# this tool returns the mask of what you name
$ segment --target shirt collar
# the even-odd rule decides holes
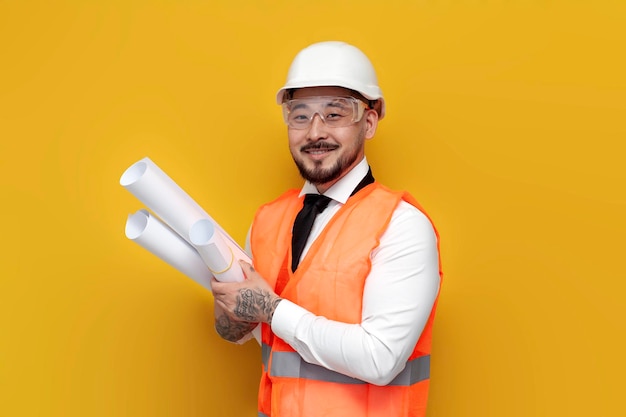
[[[364,156],[360,163],[358,164],[327,190],[324,194],[328,197],[344,205],[361,180],[366,176],[369,169],[369,166],[365,157]],[[302,196],[306,194],[319,194],[316,186],[308,181],[306,181],[298,196]]]

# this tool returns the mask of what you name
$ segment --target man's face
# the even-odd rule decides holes
[[[360,121],[343,127],[328,127],[319,115],[315,115],[310,125],[304,129],[288,128],[289,145],[292,156],[303,178],[316,185],[320,192],[324,192],[361,161],[364,155],[364,141],[373,137],[377,126],[378,116],[374,110],[366,109]],[[305,99],[309,97],[326,96],[335,96],[340,97],[355,96],[350,90],[338,87],[312,87],[295,90],[292,99]]]

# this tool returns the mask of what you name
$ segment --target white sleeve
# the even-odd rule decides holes
[[[406,202],[402,202],[394,213],[387,230],[383,235],[379,246],[371,253],[372,267],[366,280],[363,297],[362,320],[360,324],[348,324],[330,320],[312,313],[287,300],[281,301],[275,310],[271,327],[274,333],[292,346],[306,361],[373,384],[384,385],[390,382],[404,367],[428,319],[439,289],[439,266],[436,237],[431,223],[424,214]]]

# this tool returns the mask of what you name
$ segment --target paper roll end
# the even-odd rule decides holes
[[[120,185],[126,187],[133,184],[143,176],[147,169],[148,165],[146,161],[149,158],[145,158],[128,167],[120,178]]]
[[[192,244],[201,246],[206,244],[210,241],[213,236],[215,232],[215,226],[210,220],[206,219],[202,219],[197,221],[190,227],[189,234],[189,238]]]
[[[144,210],[140,210],[133,214],[129,214],[127,220],[125,229],[125,233],[127,238],[133,240],[137,239],[145,231],[149,218],[149,214]]]

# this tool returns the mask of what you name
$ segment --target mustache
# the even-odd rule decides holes
[[[327,149],[331,150],[335,149],[339,147],[338,145],[322,141],[321,141],[314,143],[305,145],[300,148],[300,152],[304,152],[312,150],[316,150]]]

